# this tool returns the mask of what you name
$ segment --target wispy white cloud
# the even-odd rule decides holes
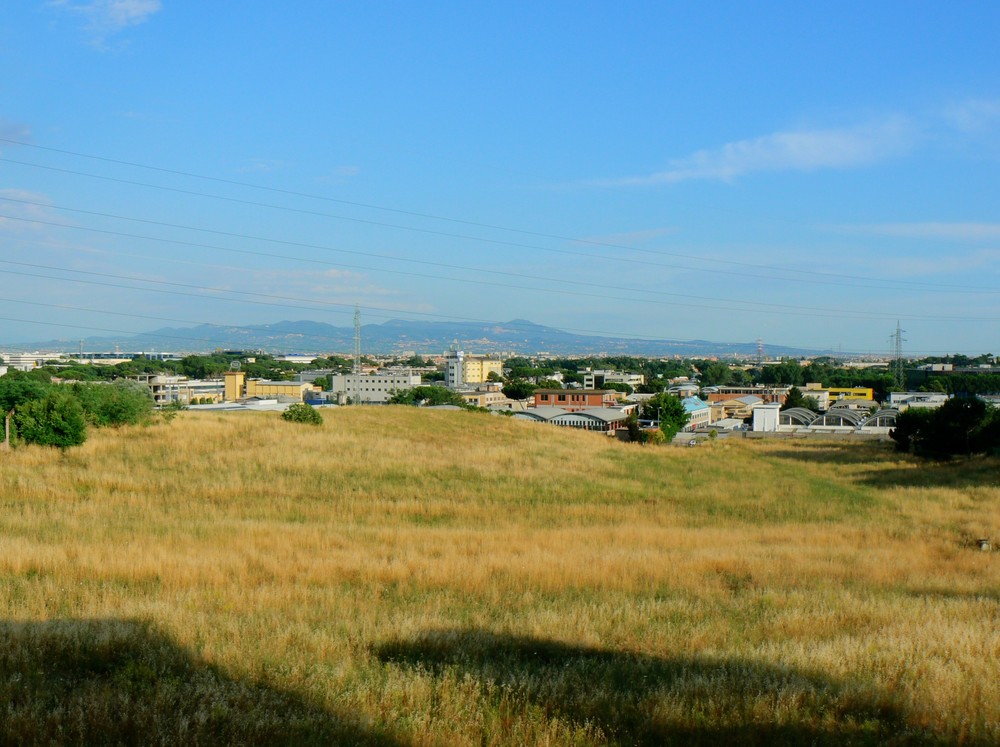
[[[944,222],[921,222],[919,223],[894,223],[841,226],[835,228],[848,232],[917,239],[963,241],[977,241],[1000,240],[1000,223]]]
[[[361,173],[360,167],[352,165],[342,165],[334,168],[330,173],[316,177],[317,182],[328,184],[341,184]]]
[[[19,233],[28,232],[36,232],[43,229],[44,225],[35,221],[50,221],[54,219],[53,213],[49,208],[51,201],[47,196],[26,190],[14,188],[0,189],[0,223],[0,230]]]
[[[7,139],[16,140],[24,142],[30,142],[32,138],[32,133],[31,129],[27,124],[23,123],[0,119],[0,137]]]
[[[249,279],[255,291],[279,294],[288,294],[320,300],[334,299],[339,300],[347,295],[352,299],[364,297],[370,298],[377,297],[398,296],[400,291],[375,284],[365,274],[346,269],[330,268],[322,271],[308,270],[281,269],[253,270],[249,272]]]
[[[823,169],[840,169],[861,166],[907,152],[917,140],[913,125],[903,119],[897,118],[879,123],[852,128],[785,131],[750,139],[732,142],[715,149],[702,150],[671,162],[666,170],[646,175],[594,181],[589,184],[596,186],[633,186],[669,184],[693,180],[712,180],[731,181],[749,173],[775,171],[813,171]]]
[[[939,257],[910,252],[906,254],[905,258],[897,254],[892,255],[879,252],[872,253],[864,262],[870,272],[883,275],[888,278],[899,279],[905,278],[933,283],[939,282],[945,277],[960,278],[963,285],[986,288],[990,287],[989,294],[995,295],[991,286],[996,273],[1000,268],[1000,250],[984,249],[965,252],[953,250],[948,252],[946,261]],[[975,273],[970,279],[970,273]]]
[[[240,174],[258,173],[271,173],[286,168],[288,163],[278,159],[259,159],[236,169]]]
[[[142,24],[162,9],[161,0],[89,0],[77,2],[70,0],[50,0],[50,5],[75,14],[85,19],[85,27],[96,47],[103,47],[108,38],[124,29]]]
[[[583,243],[609,244],[623,246],[642,244],[660,237],[677,233],[677,229],[672,227],[658,227],[660,228],[643,229],[619,233],[585,237],[578,240]]]
[[[1000,124],[1000,99],[971,99],[948,107],[945,111],[945,119],[955,128],[966,133],[983,132]]]

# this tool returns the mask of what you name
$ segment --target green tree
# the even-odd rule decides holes
[[[805,396],[798,387],[793,386],[788,390],[784,404],[780,408],[782,411],[794,408],[803,408],[811,410],[815,412],[819,410],[817,398],[810,396]]]
[[[633,389],[630,385],[620,382],[607,382],[600,387],[605,390],[611,390],[621,392],[627,395],[631,395],[633,393]]]
[[[699,362],[698,367],[701,372],[699,379],[700,385],[705,386],[724,385],[730,383],[732,376],[732,372],[729,366],[723,363],[714,361],[708,362]]]
[[[935,410],[912,408],[900,414],[890,435],[897,445],[897,449],[925,457],[947,459],[954,455],[996,452],[1000,447],[1000,413],[995,408],[976,398],[953,398]]]
[[[658,422],[660,429],[667,440],[671,439],[685,427],[689,421],[689,414],[685,409],[683,403],[677,396],[663,392],[648,399],[642,406],[642,413],[644,417]]]
[[[778,384],[801,385],[804,378],[803,369],[797,361],[784,361],[776,365],[771,365],[763,366],[759,375],[759,382],[766,384]]]
[[[282,412],[281,416],[284,421],[301,423],[319,426],[323,424],[323,420],[322,416],[317,410],[307,403],[296,403],[291,405]]]
[[[52,386],[47,380],[18,371],[10,371],[0,378],[0,411],[6,413],[25,402],[44,398]]]
[[[81,404],[70,392],[53,389],[44,398],[26,401],[17,406],[14,411],[13,423],[18,437],[28,443],[57,447],[64,449],[84,443],[86,439],[86,418]]]
[[[538,388],[543,389],[562,389],[563,387],[561,382],[555,379],[543,378],[538,380],[537,384]]]
[[[642,442],[642,438],[643,432],[638,422],[638,418],[636,410],[632,410],[628,415],[625,422],[629,437],[630,442]]]
[[[436,386],[420,386],[396,392],[389,398],[388,403],[418,406],[456,405],[462,407],[468,407],[468,403],[457,393],[444,387]]]
[[[88,423],[100,427],[130,425],[138,424],[150,420],[154,406],[154,402],[150,389],[140,382],[121,379],[109,383],[81,383],[72,385],[72,393],[80,401],[86,416]]]
[[[521,379],[509,379],[502,389],[503,394],[510,399],[515,400],[522,400],[531,397],[537,389],[537,386]]]

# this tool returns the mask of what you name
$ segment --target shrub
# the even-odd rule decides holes
[[[303,423],[315,425],[322,425],[323,419],[319,412],[307,403],[296,403],[287,408],[281,415],[282,419],[291,422]]]
[[[895,429],[889,433],[900,451],[908,451],[919,456],[944,459],[960,454],[970,456],[977,453],[993,453],[1000,447],[1000,413],[993,407],[976,398],[952,398],[936,410],[910,409],[898,416]]]
[[[28,443],[58,447],[63,449],[84,443],[86,439],[86,420],[83,408],[78,400],[68,392],[53,390],[42,399],[27,401],[15,408],[13,421],[18,437]]]
[[[91,383],[77,384],[73,386],[73,393],[79,400],[89,423],[98,427],[132,425],[149,420],[154,406],[153,398],[149,388],[139,382],[122,379],[109,383]]]
[[[0,411],[6,413],[25,402],[43,399],[53,386],[49,382],[24,372],[13,370],[0,378]]]

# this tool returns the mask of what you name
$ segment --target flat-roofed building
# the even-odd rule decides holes
[[[689,419],[687,424],[684,430],[693,430],[700,426],[708,425],[711,421],[711,408],[709,404],[697,397],[691,396],[681,400]]]
[[[544,406],[514,412],[513,418],[543,422],[558,426],[578,428],[612,434],[620,428],[624,428],[632,406],[620,407],[605,407],[587,408],[571,411],[558,407]]]
[[[394,393],[407,390],[422,385],[421,375],[408,368],[389,368],[358,375],[354,373],[330,375],[331,387],[330,391],[336,400],[343,403],[349,399],[353,404],[386,404]]]
[[[319,389],[309,382],[291,381],[270,381],[258,379],[248,379],[243,371],[231,371],[224,372],[224,400],[230,402],[251,398],[266,399],[275,399],[279,402],[301,402],[307,399],[309,393]]]
[[[629,386],[634,390],[639,386],[645,384],[645,378],[643,375],[613,370],[592,370],[587,369],[582,373],[584,381],[583,385],[585,389],[599,389],[611,383],[625,384]]]
[[[204,404],[222,402],[225,394],[225,386],[223,381],[190,379],[184,376],[176,375],[149,374],[134,377],[149,387],[157,406],[161,406],[176,403],[188,405],[193,403]]]
[[[612,407],[618,405],[617,391],[612,390],[564,389],[539,389],[534,394],[534,407],[540,407],[553,406],[565,410],[578,410],[599,407]]]
[[[479,384],[488,381],[491,373],[501,378],[503,371],[503,362],[498,358],[481,355],[468,354],[461,350],[454,348],[446,352],[444,359],[445,365],[445,386],[454,389],[459,389],[469,385]]]

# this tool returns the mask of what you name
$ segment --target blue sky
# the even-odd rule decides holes
[[[468,3],[182,2],[175,0],[17,0],[0,9],[0,342],[114,336],[162,327],[310,319],[348,326],[357,303],[367,324],[391,319],[516,319],[615,336],[744,341],[882,353],[899,320],[909,354],[1000,352],[1000,57],[995,51],[1000,8],[996,3],[665,3],[511,2],[488,7]]]

